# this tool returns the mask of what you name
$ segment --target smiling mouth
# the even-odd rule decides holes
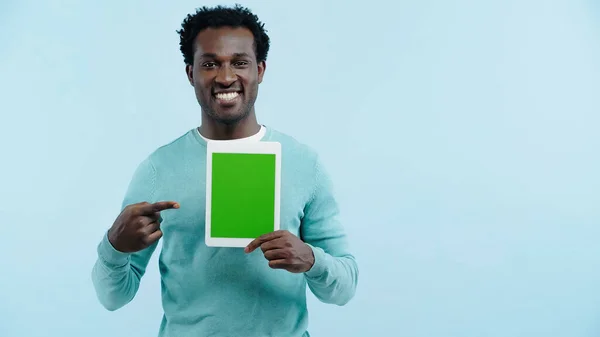
[[[229,102],[233,101],[239,97],[241,93],[237,92],[229,92],[227,93],[220,93],[214,94],[214,97],[218,100],[222,102]]]

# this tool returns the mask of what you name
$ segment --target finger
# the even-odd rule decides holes
[[[155,231],[151,234],[146,236],[141,237],[144,244],[148,246],[154,243],[159,240],[162,236],[162,232],[160,229]]]
[[[260,245],[260,248],[263,252],[264,253],[271,250],[280,249],[288,247],[292,247],[289,241],[286,237],[279,237],[281,238],[274,239],[270,241],[264,242],[264,243]]]
[[[264,253],[264,257],[268,260],[272,261],[277,260],[283,259],[287,259],[291,257],[291,254],[289,250],[283,249],[272,249],[274,250],[269,250]]]
[[[160,229],[160,224],[157,222],[152,222],[147,225],[141,228],[140,232],[145,236],[148,236]]]
[[[161,212],[153,212],[155,213],[151,213],[144,215],[142,215],[140,216],[147,217],[153,222],[157,222],[160,224],[162,221],[162,217],[160,213]]]
[[[253,251],[264,243],[273,240],[282,236],[283,236],[285,231],[280,230],[280,231],[271,232],[263,235],[255,239],[246,246],[245,250],[248,254],[249,253]]]
[[[135,227],[135,228],[139,229],[147,227],[150,223],[155,222],[156,220],[149,216],[135,216],[131,218],[132,225],[136,226]]]
[[[158,202],[151,204],[143,205],[139,207],[139,210],[140,214],[146,215],[150,215],[153,213],[159,212],[170,209],[176,209],[180,207],[178,203],[173,201],[160,201],[162,202]]]
[[[288,269],[291,265],[288,260],[284,259],[278,259],[276,260],[272,260],[268,262],[269,267],[273,269]]]

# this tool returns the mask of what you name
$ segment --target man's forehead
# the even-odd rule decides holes
[[[224,27],[222,28],[209,28],[202,31],[196,36],[196,52],[200,54],[211,54],[219,56],[232,56],[242,54],[249,54],[254,52],[254,38],[252,34],[248,29],[242,28],[234,28]]]

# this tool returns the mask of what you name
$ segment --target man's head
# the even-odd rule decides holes
[[[237,5],[232,8],[220,6],[211,8],[205,7],[197,9],[195,13],[187,16],[182,23],[182,29],[176,32],[180,35],[180,47],[186,66],[186,72],[191,85],[195,88],[195,94],[204,114],[208,117],[220,123],[233,124],[243,119],[253,112],[258,92],[258,86],[262,81],[265,69],[270,40],[263,25],[249,9]]]

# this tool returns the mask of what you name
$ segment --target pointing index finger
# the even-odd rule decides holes
[[[163,211],[169,209],[176,209],[180,207],[178,203],[173,201],[162,201],[151,204],[142,206],[139,211],[143,214],[149,214]]]

